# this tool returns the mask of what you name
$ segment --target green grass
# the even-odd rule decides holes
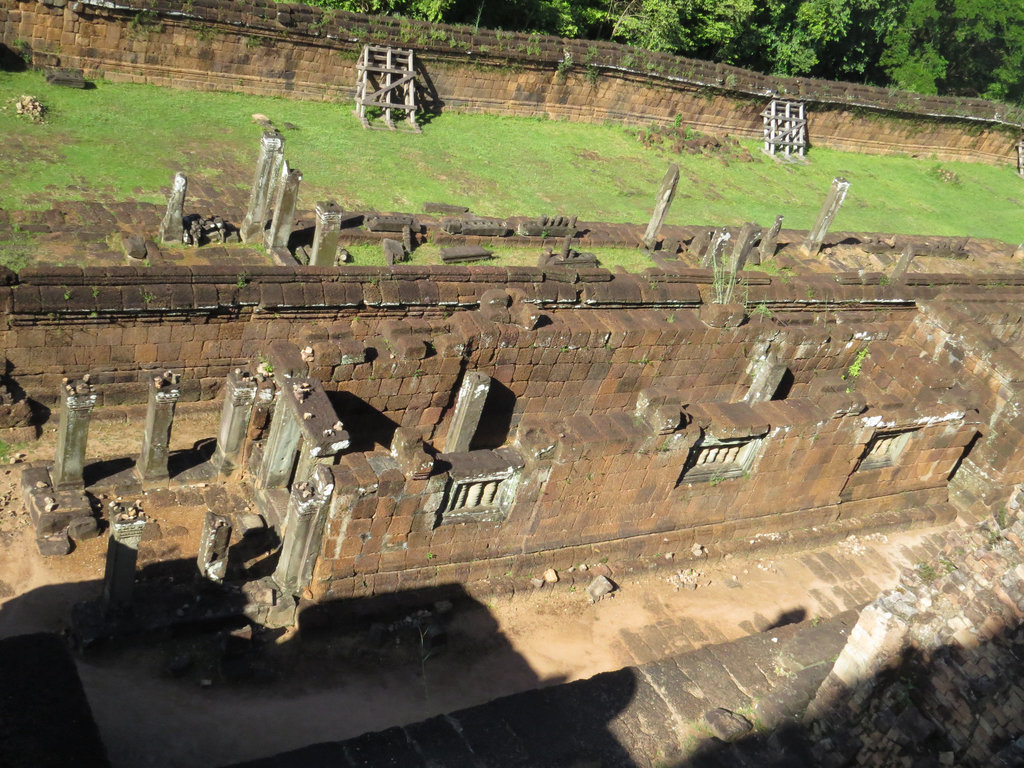
[[[878,157],[813,148],[808,165],[781,164],[762,156],[756,142],[744,142],[753,157],[752,163],[698,155],[676,156],[640,145],[634,129],[543,120],[446,113],[425,124],[423,135],[362,130],[349,105],[175,90],[97,81],[95,89],[83,91],[47,86],[39,73],[0,73],[0,103],[24,93],[39,97],[50,110],[46,123],[38,126],[14,115],[13,105],[0,113],[0,131],[14,150],[0,154],[0,208],[47,209],[54,200],[93,199],[161,201],[175,170],[218,189],[249,184],[261,129],[251,121],[252,113],[266,113],[278,127],[289,121],[299,130],[285,130],[287,159],[304,174],[300,208],[311,209],[316,200],[331,199],[350,209],[418,211],[426,201],[464,203],[483,216],[578,214],[582,220],[646,222],[667,163],[678,162],[681,172],[680,186],[668,220],[669,224],[738,224],[750,220],[767,225],[781,212],[788,228],[809,228],[834,176],[845,176],[853,185],[833,229],[998,238],[1014,244],[1024,240],[1024,182],[1010,165],[999,167],[904,157]]]

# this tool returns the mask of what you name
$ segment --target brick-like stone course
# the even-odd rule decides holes
[[[0,9],[1,40],[9,46],[28,45],[34,64],[83,68],[88,76],[195,89],[229,90],[312,99],[336,99],[339,93],[354,95],[356,59],[364,42],[415,48],[437,95],[447,108],[598,122],[669,123],[680,113],[692,127],[760,138],[761,112],[769,93],[779,93],[809,101],[809,131],[813,143],[873,153],[925,153],[945,159],[977,160],[1005,164],[1015,162],[1016,129],[1022,120],[1016,108],[983,100],[931,97],[854,84],[767,76],[729,66],[642,51],[610,43],[570,40],[344,13],[262,0],[244,6],[225,0],[191,5],[188,10],[166,0],[145,5],[146,16],[126,7],[114,9],[90,2],[70,4],[16,0]],[[557,66],[569,50],[574,65],[560,76]]]

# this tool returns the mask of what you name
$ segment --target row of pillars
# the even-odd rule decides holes
[[[808,256],[817,256],[823,241],[849,190],[850,184],[845,178],[835,178],[815,222],[802,246],[804,253]],[[642,239],[643,246],[649,251],[654,251],[677,189],[680,175],[678,165],[670,164],[659,189],[654,210]],[[753,231],[743,231],[736,247],[737,252],[743,249],[749,250],[749,246],[752,242]],[[773,252],[767,256],[769,259],[774,253],[774,248],[781,224],[782,217],[778,217],[769,234]],[[724,246],[724,240],[720,244],[714,244]],[[762,249],[762,258],[766,257]]]
[[[56,456],[50,471],[51,484],[58,489],[82,487],[91,413],[97,401],[97,393],[87,374],[83,379],[64,382],[60,406]],[[152,377],[148,385],[147,411],[141,452],[135,468],[136,475],[146,484],[168,480],[169,475],[168,463],[170,438],[177,403],[180,397],[180,375],[168,370]],[[225,395],[216,447],[211,463],[224,474],[228,474],[238,465],[257,388],[256,379],[248,372],[236,370],[227,376]]]
[[[246,214],[240,227],[240,236],[243,242],[249,243],[262,241],[268,249],[286,248],[294,225],[299,186],[303,176],[299,170],[290,168],[284,157],[284,138],[276,129],[263,132],[255,175]],[[267,228],[268,218],[271,224]]]
[[[55,489],[81,488],[84,484],[84,470],[91,413],[97,401],[97,394],[87,374],[83,379],[64,382],[60,406],[56,455],[50,471],[51,484]],[[148,402],[142,449],[134,471],[143,482],[157,482],[168,478],[169,443],[175,408],[180,396],[179,375],[168,370],[151,378],[148,388]]]
[[[335,421],[330,428],[317,423],[318,440],[303,434],[310,419],[302,418],[312,407],[321,412],[329,403],[322,389],[315,390],[304,381],[286,379],[286,384],[294,387],[283,399],[298,407],[276,406],[264,457],[256,482],[258,487],[287,487],[293,469],[298,480],[292,484],[278,534],[283,544],[272,581],[283,594],[298,596],[309,585],[319,552],[325,516],[334,488],[333,472],[322,462],[348,444],[348,436]],[[137,509],[112,508],[102,605],[108,613],[122,613],[131,608],[138,549],[147,520]],[[62,404],[58,456],[51,474],[55,485],[59,477],[65,485],[81,485],[90,414],[96,400],[96,392],[88,381],[68,382]],[[227,377],[216,450],[210,462],[225,474],[239,465],[259,382],[248,372],[236,369]],[[142,454],[136,468],[141,478],[151,480],[167,479],[167,449],[178,391],[178,377],[168,372],[152,380]],[[206,513],[201,534],[197,565],[202,576],[218,583],[225,578],[232,530],[231,518],[211,510]],[[296,451],[300,454],[298,469],[294,465]]]

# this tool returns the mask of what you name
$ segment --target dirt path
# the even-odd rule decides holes
[[[456,607],[451,611],[446,648],[425,658],[415,636],[399,633],[382,644],[369,643],[365,631],[300,637],[293,633],[260,639],[254,670],[241,677],[227,676],[219,662],[223,634],[170,636],[103,649],[79,661],[80,673],[115,767],[216,766],[411,722],[523,690],[578,679],[742,636],[782,623],[832,615],[865,602],[895,583],[899,568],[936,557],[934,529],[886,537],[877,535],[848,540],[821,551],[768,559],[736,557],[680,573],[668,562],[655,572],[619,578],[609,563],[620,590],[593,606],[583,593],[558,585]],[[102,573],[104,538],[85,543],[77,557],[42,559],[35,551],[27,518],[16,497],[17,465],[0,468],[0,637],[38,630],[61,631],[72,603],[97,596]],[[179,532],[157,544],[177,547],[182,557],[193,555],[198,533],[193,510],[167,510],[161,527]],[[103,445],[110,456],[132,455],[138,443],[137,423],[97,423],[94,445]],[[173,448],[187,447],[210,434],[216,413],[190,415],[176,422]],[[52,433],[24,452],[26,461],[52,456]],[[192,663],[175,678],[168,671],[170,660],[185,655]]]

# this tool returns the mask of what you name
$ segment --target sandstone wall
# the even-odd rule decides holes
[[[195,89],[229,90],[303,98],[346,101],[354,96],[356,60],[364,42],[385,43],[414,48],[418,52],[426,100],[444,108],[599,122],[609,120],[631,124],[668,123],[681,114],[684,124],[707,130],[760,138],[761,112],[773,92],[807,101],[810,144],[873,153],[895,152],[996,163],[1013,163],[1021,115],[1012,107],[982,100],[929,97],[873,87],[796,78],[775,78],[728,66],[648,52],[617,45],[429,24],[385,17],[370,17],[260,0],[244,5],[226,0],[200,0],[188,3],[157,2],[141,13],[128,4],[112,8],[97,2],[5,0],[0,10],[0,38],[9,48],[27,54],[35,64],[80,67],[90,76]]]

